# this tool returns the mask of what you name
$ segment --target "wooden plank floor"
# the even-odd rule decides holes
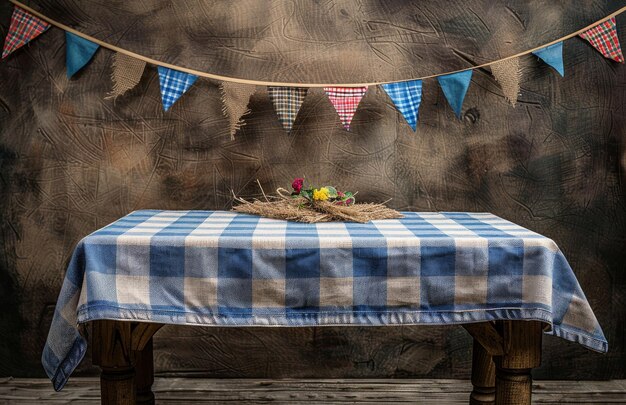
[[[469,381],[441,379],[433,380],[409,380],[405,379],[383,380],[293,380],[160,378],[159,378],[154,383],[154,390],[158,404],[184,404],[191,403],[224,404],[336,404],[362,403],[371,404],[466,404],[471,387]],[[99,403],[99,389],[98,380],[94,378],[73,378],[62,392],[55,393],[46,379],[21,379],[5,378],[0,380],[0,404],[95,404]],[[626,380],[607,381],[535,381],[534,388],[533,404],[626,404]]]

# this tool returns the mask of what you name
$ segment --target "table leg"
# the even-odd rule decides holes
[[[102,370],[100,379],[101,389],[101,403],[105,405],[117,404],[122,405],[134,405],[136,401],[135,372],[133,364],[131,344],[131,323],[107,320],[94,321],[93,328],[93,350],[92,355],[94,364],[99,365]]]
[[[496,368],[492,357],[478,341],[474,338],[472,357],[472,368],[471,381],[473,386],[473,390],[470,395],[470,405],[493,405],[495,402],[495,372]]]
[[[135,382],[137,395],[137,404],[146,405],[155,405],[155,398],[151,389],[154,381],[153,347],[152,337],[149,339],[143,350],[135,352],[135,365],[136,371]]]
[[[494,358],[496,367],[496,405],[531,405],[532,381],[531,372],[532,368],[539,366],[541,362],[541,351],[542,323],[534,321],[499,321],[497,325],[504,339],[505,353]]]

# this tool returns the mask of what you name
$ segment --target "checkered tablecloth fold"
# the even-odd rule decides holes
[[[76,248],[67,271],[42,359],[44,366],[56,389],[60,389],[85,353],[86,343],[76,326],[89,321],[106,319],[194,325],[270,326],[453,324],[509,319],[542,321],[549,325],[548,333],[576,342],[597,351],[607,351],[607,344],[600,327],[568,263],[552,240],[488,213],[405,213],[402,219],[374,221],[366,224],[337,222],[313,224],[295,223],[224,211],[165,211],[145,210],[134,212],[84,238]]]

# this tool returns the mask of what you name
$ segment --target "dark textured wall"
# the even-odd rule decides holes
[[[351,133],[343,130],[332,107],[319,89],[309,92],[290,136],[284,133],[263,88],[251,100],[252,113],[234,141],[230,140],[216,82],[202,79],[167,113],[162,112],[156,70],[149,66],[138,88],[116,101],[103,99],[109,88],[111,52],[101,48],[91,64],[69,81],[65,76],[64,32],[54,28],[0,64],[0,375],[42,375],[39,359],[69,255],[84,235],[136,209],[230,209],[231,189],[241,196],[258,196],[257,178],[268,191],[288,184],[296,175],[358,191],[361,200],[386,201],[399,210],[444,210],[489,211],[555,239],[569,260],[609,340],[610,352],[602,356],[556,338],[545,338],[543,365],[535,375],[548,378],[624,378],[626,347],[626,202],[624,172],[626,165],[626,67],[604,59],[577,37],[565,43],[565,79],[530,56],[523,57],[522,93],[516,108],[509,107],[488,70],[476,69],[460,121],[454,117],[434,79],[426,80],[417,133],[413,133],[379,88],[370,88],[355,117]],[[236,2],[144,2],[40,1],[28,3],[89,34],[161,60],[228,75],[273,80],[338,81],[405,78],[448,70],[518,52],[576,30],[625,5],[623,1],[547,2],[487,1],[449,2],[444,10],[434,1],[356,1]],[[459,327],[325,328],[279,329],[165,327],[155,338],[157,371],[212,376],[263,377],[468,377],[470,340]],[[0,35],[5,36],[12,8],[6,1],[0,5]],[[93,373],[88,357],[79,370]],[[626,17],[618,17],[618,25],[626,28]]]

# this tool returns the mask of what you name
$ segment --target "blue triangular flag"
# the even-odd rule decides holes
[[[397,108],[402,114],[409,125],[415,132],[418,116],[418,111],[421,100],[422,88],[422,80],[414,80],[412,81],[400,82],[381,84],[383,88],[392,100]]]
[[[66,31],[66,61],[67,77],[70,78],[90,61],[99,47],[99,45]]]
[[[546,63],[556,70],[561,76],[564,76],[563,53],[563,43],[562,41],[555,44],[546,47],[536,51],[532,52]]]
[[[446,75],[438,76],[437,79],[449,104],[458,118],[460,118],[463,102],[470,84],[473,71],[470,70],[463,71]]]
[[[168,111],[171,106],[191,87],[198,77],[194,75],[160,66],[158,66],[159,81],[162,99],[163,107],[165,111]]]

